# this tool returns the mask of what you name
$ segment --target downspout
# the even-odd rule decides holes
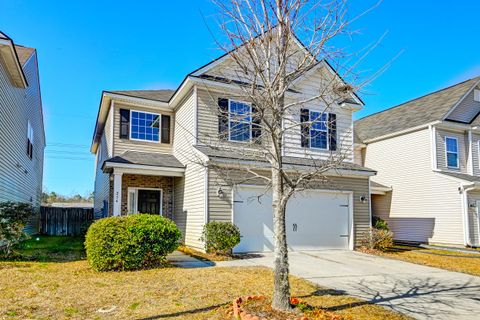
[[[437,152],[436,133],[436,127],[433,125],[429,125],[431,152],[431,162],[432,170],[434,171],[438,171],[437,156]]]
[[[464,229],[464,245],[467,246],[472,247],[474,246],[471,241],[470,229],[469,214],[468,198],[467,195],[468,191],[475,189],[475,187],[470,187],[466,188],[462,185],[459,189],[460,192],[462,197],[462,207],[464,223],[463,225]]]

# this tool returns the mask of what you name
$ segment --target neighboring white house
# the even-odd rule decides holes
[[[241,167],[229,174],[238,177],[238,183],[231,185],[216,172],[200,163],[213,163],[220,167],[241,162],[260,171],[269,169],[265,159],[240,158],[234,149],[242,147],[242,142],[259,133],[250,122],[245,126],[246,134],[234,136],[224,124],[236,118],[234,107],[252,110],[249,102],[239,101],[239,87],[231,84],[232,80],[225,77],[231,64],[231,57],[227,54],[189,74],[176,90],[103,91],[91,149],[96,156],[95,211],[97,217],[142,212],[161,214],[172,219],[182,231],[184,244],[203,250],[201,235],[203,227],[208,221],[231,221],[239,226],[242,236],[241,244],[234,249],[238,252],[268,251],[273,249],[271,195],[267,192],[260,202],[250,200],[265,192],[264,181],[252,179],[245,184],[241,177],[244,173]],[[285,162],[301,170],[327,158],[334,152],[346,152],[346,160],[337,171],[329,173],[328,182],[318,181],[316,188],[297,195],[290,202],[287,209],[287,224],[290,249],[297,250],[331,248],[352,249],[370,225],[369,178],[376,172],[353,163],[352,113],[362,108],[363,102],[353,93],[347,101],[340,101],[329,110],[330,118],[336,119],[334,131],[329,132],[339,145],[318,140],[306,145],[301,140],[300,125],[290,131],[284,150]],[[312,88],[318,87],[322,75],[335,76],[334,70],[324,60],[303,79],[299,79],[293,89],[300,96],[312,94]],[[316,110],[325,110],[324,105],[316,99],[302,106],[303,112],[309,115]],[[292,116],[300,117],[299,107]],[[297,42],[298,50],[305,49]],[[229,112],[218,113],[223,108]]]
[[[37,54],[35,49],[16,45],[11,38],[0,32],[0,201],[12,201],[29,203],[39,208],[41,201],[45,140],[44,127],[38,70]],[[27,228],[27,232],[34,233],[38,231],[38,225],[37,216]]]
[[[372,179],[372,214],[386,220],[395,234],[395,240],[456,245],[479,246],[480,172],[480,76],[363,118],[355,122],[355,163],[372,168],[378,172]]]

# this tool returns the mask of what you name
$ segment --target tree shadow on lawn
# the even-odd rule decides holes
[[[86,256],[84,246],[84,237],[56,236],[48,236],[36,235],[29,239],[21,242],[15,246],[14,246],[12,255],[8,257],[0,254],[0,262],[72,262],[86,259]]]
[[[139,319],[140,320],[152,320],[166,318],[184,316],[188,315],[192,315],[203,312],[210,311],[229,305],[231,303],[230,301],[224,303],[210,306],[206,307],[189,310],[181,311],[173,313],[165,314],[158,315]]]

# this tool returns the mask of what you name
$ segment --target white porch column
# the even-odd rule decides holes
[[[123,173],[114,172],[113,175],[113,215],[115,216],[119,216],[121,215],[122,193],[121,195],[122,187],[122,177]]]

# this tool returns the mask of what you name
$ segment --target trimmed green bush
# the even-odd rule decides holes
[[[375,229],[383,230],[388,231],[390,231],[388,224],[386,221],[378,217],[375,217],[375,215],[372,219],[372,224]]]
[[[237,226],[229,222],[210,222],[205,225],[203,230],[202,239],[205,243],[205,250],[208,252],[220,254],[226,254],[230,253],[234,246],[240,243],[240,232]]]
[[[175,224],[170,220],[158,215],[140,214],[126,216],[105,218],[94,222],[88,229],[85,244],[88,261],[93,268],[98,271],[125,270],[131,270],[149,268],[160,265],[165,261],[166,255],[174,251],[178,246],[178,242],[181,235],[179,230]]]

